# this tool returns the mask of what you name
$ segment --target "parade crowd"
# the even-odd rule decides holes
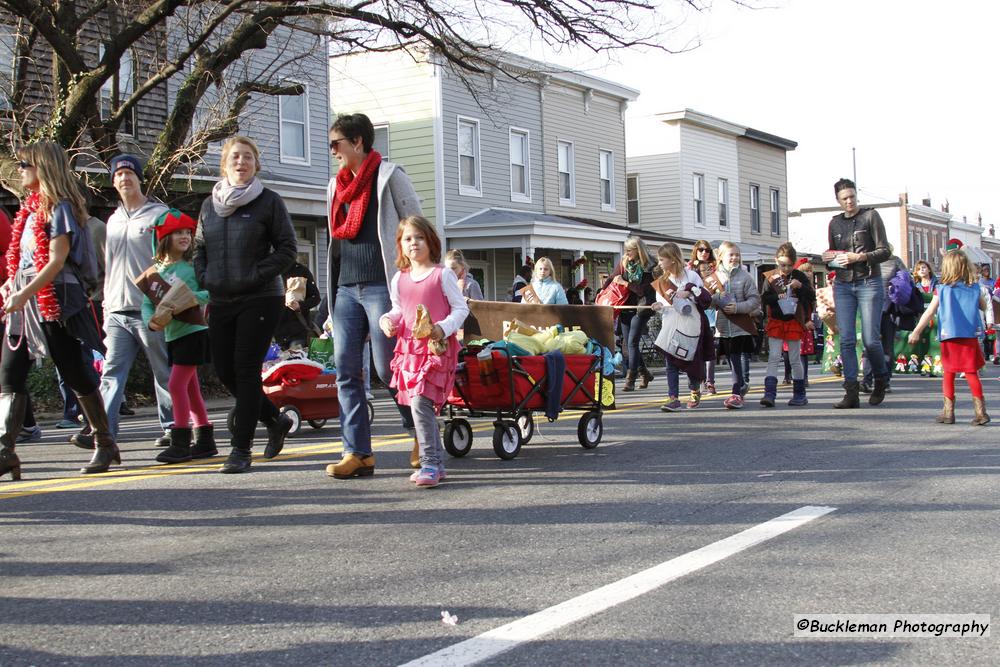
[[[69,441],[92,453],[81,474],[103,473],[122,461],[117,439],[126,381],[140,351],[148,358],[153,375],[161,429],[159,463],[175,464],[218,456],[219,450],[200,389],[197,368],[210,362],[234,400],[228,455],[219,472],[229,474],[249,471],[257,423],[266,426],[265,460],[279,455],[293,423],[264,395],[260,370],[273,340],[284,348],[305,345],[314,332],[310,310],[320,304],[320,293],[309,270],[296,262],[296,237],[283,199],[259,181],[260,153],[252,139],[234,135],[222,145],[219,178],[195,219],[143,192],[143,164],[132,154],[113,157],[108,170],[120,203],[105,225],[92,215],[63,147],[51,142],[35,142],[16,151],[23,198],[10,228],[0,289],[5,317],[0,362],[0,476],[20,480],[23,466],[17,444],[36,429],[26,382],[31,365],[48,356],[86,423]],[[791,243],[781,244],[760,283],[744,268],[738,244],[697,241],[687,259],[675,242],[651,250],[636,236],[625,241],[622,258],[594,297],[598,304],[614,306],[624,360],[624,393],[647,389],[656,378],[646,363],[642,341],[657,317],[654,348],[665,364],[665,413],[698,408],[704,394],[716,394],[716,360],[725,357],[733,380],[724,407],[742,409],[750,386],[750,357],[767,352],[762,408],[776,407],[780,366],[793,391],[787,406],[807,405],[808,367],[820,329],[845,381],[837,409],[859,408],[863,392],[872,407],[884,402],[893,372],[911,370],[911,359],[934,359],[942,378],[943,407],[937,422],[955,424],[955,376],[964,376],[972,396],[975,425],[989,422],[979,372],[992,350],[993,305],[999,292],[987,269],[974,266],[957,241],[949,242],[938,278],[925,261],[909,270],[893,253],[877,210],[858,206],[855,183],[843,178],[833,188],[843,212],[829,222],[827,250],[819,257],[800,257]],[[402,425],[413,438],[410,481],[420,488],[438,486],[447,476],[437,418],[453,386],[462,344],[458,337],[469,311],[467,300],[484,298],[460,251],[445,252],[434,225],[423,217],[418,196],[403,168],[384,160],[373,147],[375,129],[364,114],[340,115],[329,130],[329,148],[339,167],[327,191],[330,248],[325,289],[334,356],[343,455],[325,471],[337,480],[371,476],[376,470],[368,412],[368,358],[396,404]],[[571,303],[547,256],[521,268],[511,288],[511,299],[554,305]],[[829,271],[821,288],[812,274],[821,266]],[[99,376],[94,368],[95,351],[104,361]],[[681,374],[687,381],[686,397],[680,391]]]

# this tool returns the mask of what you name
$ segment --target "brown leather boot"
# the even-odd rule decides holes
[[[631,392],[635,390],[635,384],[637,372],[633,370],[628,370],[626,374],[625,383],[623,387],[623,391],[627,392]]]
[[[973,401],[975,413],[975,416],[971,423],[974,425],[984,425],[990,422],[990,418],[986,411],[984,399],[985,398],[973,397]]]
[[[647,388],[650,383],[654,378],[653,374],[644,366],[640,366],[638,370],[639,378],[639,388],[643,389]]]
[[[943,398],[943,407],[941,413],[937,416],[936,421],[937,423],[946,424],[955,424],[954,399],[946,397]]]
[[[93,474],[107,472],[112,463],[121,463],[120,452],[110,431],[109,422],[102,396],[98,389],[89,394],[77,396],[80,407],[93,431],[96,448],[90,462],[79,471],[83,474]]]
[[[414,436],[414,441],[412,449],[410,455],[409,461],[411,468],[418,469],[421,467],[419,442],[417,440]]]

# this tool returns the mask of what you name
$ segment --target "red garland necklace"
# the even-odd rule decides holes
[[[21,252],[21,239],[28,219],[34,214],[32,230],[35,241],[33,260],[36,269],[39,273],[49,262],[49,247],[48,216],[41,204],[41,193],[33,192],[27,197],[15,216],[11,240],[6,256],[8,276],[13,277],[20,266]],[[60,317],[60,306],[51,282],[39,290],[35,295],[41,317],[46,321],[58,321]]]

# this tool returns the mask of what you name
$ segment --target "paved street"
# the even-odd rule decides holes
[[[252,475],[216,475],[220,460],[189,466],[155,466],[154,420],[148,412],[123,422],[123,467],[89,479],[74,475],[88,454],[63,442],[69,433],[46,427],[44,441],[20,446],[25,480],[0,482],[0,665],[309,664],[398,665],[451,649],[437,664],[470,664],[471,651],[487,645],[509,649],[486,657],[487,665],[837,664],[996,665],[997,639],[792,638],[795,613],[978,613],[1000,618],[996,555],[1000,550],[1000,444],[1000,383],[989,365],[984,383],[997,422],[974,428],[966,384],[959,379],[958,425],[934,425],[940,380],[898,377],[883,407],[833,412],[840,386],[827,377],[812,384],[808,408],[785,408],[791,389],[782,387],[777,410],[758,407],[763,366],[755,365],[747,409],[727,413],[716,396],[695,411],[661,414],[664,379],[635,394],[620,394],[619,410],[604,415],[605,440],[593,451],[577,444],[577,415],[570,413],[552,425],[539,420],[536,436],[513,462],[496,459],[490,444],[491,425],[479,420],[471,454],[448,462],[449,478],[439,489],[417,490],[406,480],[409,445],[384,397],[376,406],[377,474],[370,480],[337,481],[323,475],[324,464],[338,457],[337,427],[305,428],[275,461],[255,460]],[[689,554],[802,508],[825,508],[813,518],[747,546],[699,566],[672,574],[618,601],[597,589]],[[573,599],[595,599],[596,610],[568,621],[555,610],[552,630],[543,635],[460,643]],[[521,625],[542,628],[545,613]],[[455,626],[442,622],[442,611],[458,617]],[[212,413],[223,435],[224,414]]]

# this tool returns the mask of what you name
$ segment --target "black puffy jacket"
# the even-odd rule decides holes
[[[199,217],[194,264],[197,280],[202,287],[208,290],[212,303],[232,303],[265,296],[282,296],[284,292],[282,273],[291,267],[297,257],[297,243],[289,214],[280,196],[265,187],[257,198],[236,210],[231,216],[223,218],[216,214],[210,196],[203,203]]]

